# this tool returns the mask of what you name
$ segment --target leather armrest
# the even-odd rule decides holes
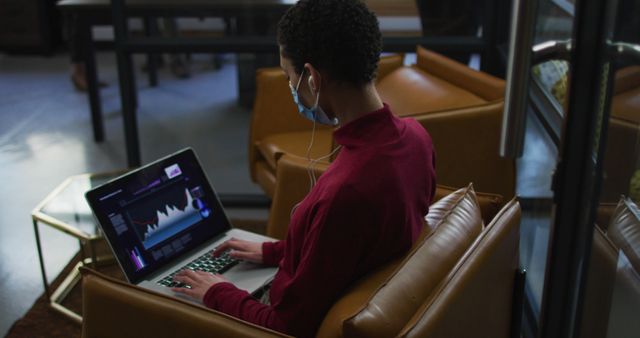
[[[82,338],[107,337],[152,337],[156,338],[185,337],[289,337],[280,333],[237,319],[233,317],[177,298],[173,298],[138,287],[106,276],[86,268],[81,268],[83,279],[82,287],[83,295],[83,321]]]
[[[404,54],[393,54],[395,55],[390,55],[382,57],[379,60],[377,73],[376,82],[380,80],[386,76],[393,71],[403,66],[404,62]]]

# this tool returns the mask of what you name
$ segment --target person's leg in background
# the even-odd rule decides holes
[[[83,34],[92,34],[88,31],[83,31],[77,15],[68,15],[66,21],[68,36],[68,41],[71,65],[71,72],[70,79],[76,90],[81,91],[87,91],[87,85],[85,63],[85,59],[81,44],[85,37]],[[100,87],[105,87],[108,85],[103,82],[99,82]]]
[[[170,60],[169,65],[171,71],[176,77],[181,78],[186,78],[190,77],[190,69],[187,61],[185,56],[180,54],[175,53],[169,55]],[[166,34],[172,37],[178,36],[178,32],[177,19],[165,17],[163,20],[164,29]]]

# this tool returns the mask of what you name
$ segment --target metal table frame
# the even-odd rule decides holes
[[[103,239],[102,233],[90,234],[55,218],[43,212],[42,209],[55,198],[76,179],[82,178],[107,177],[114,177],[121,172],[112,172],[114,173],[76,175],[68,178],[57,187],[41,202],[31,212],[39,260],[41,273],[46,296],[52,308],[78,323],[82,323],[82,316],[65,307],[62,303],[81,278],[79,271],[79,267],[88,265],[94,268],[107,264],[111,264],[116,260],[110,255],[97,256],[95,244]],[[41,242],[39,223],[43,223],[53,228],[77,238],[79,242],[80,248],[81,259],[55,290],[52,290],[46,274],[44,258]]]
[[[127,158],[129,167],[136,167],[141,164],[140,145],[136,113],[136,89],[132,61],[132,55],[136,53],[164,53],[195,52],[212,53],[221,52],[244,53],[279,53],[275,36],[230,36],[211,38],[194,38],[182,37],[174,38],[153,36],[133,37],[129,35],[127,17],[231,17],[253,13],[274,15],[283,14],[295,1],[287,0],[128,0],[125,7],[125,0],[112,0],[109,8],[108,1],[100,0],[65,0],[60,5],[62,9],[83,16],[89,28],[96,17],[111,14],[113,21],[115,36],[115,43]],[[498,6],[504,4],[505,0],[489,0],[485,2],[483,37],[383,37],[383,48],[385,52],[414,52],[417,44],[439,52],[468,52],[481,53],[483,61],[497,59],[496,37],[498,33],[492,15]],[[93,42],[87,40],[88,48],[87,72],[94,129],[97,141],[101,141],[104,135],[100,113]]]

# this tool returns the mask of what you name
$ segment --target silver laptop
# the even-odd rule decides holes
[[[128,281],[139,286],[166,294],[182,297],[171,291],[170,286],[189,287],[173,281],[173,275],[183,269],[201,270],[221,274],[238,287],[252,293],[258,291],[273,278],[277,269],[232,259],[226,254],[215,258],[211,254],[217,246],[232,237],[261,242],[275,240],[270,238],[238,229],[233,229],[193,150],[187,148],[115,179],[87,192],[85,196],[112,250]]]

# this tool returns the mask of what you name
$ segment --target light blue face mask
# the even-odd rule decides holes
[[[299,88],[304,74],[304,69],[301,75],[296,88],[293,88],[290,81],[289,84],[294,101],[298,108],[299,113],[304,117],[310,120],[321,124],[334,126],[338,124],[338,118],[330,119],[318,104],[320,92],[318,90],[315,103],[313,107],[309,108],[302,104],[299,98],[298,93]]]

